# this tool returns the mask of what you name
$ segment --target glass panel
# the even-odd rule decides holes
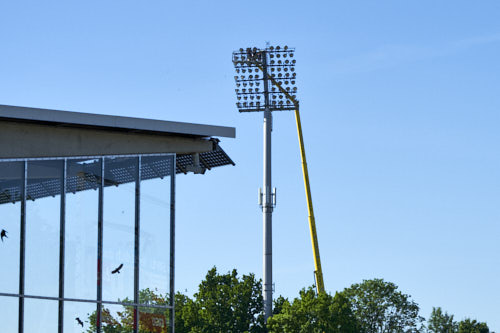
[[[135,314],[134,307],[117,305],[105,305],[103,309],[102,321],[103,331],[106,332],[132,332],[134,327],[134,318]],[[139,328],[141,333],[166,333],[168,328],[168,324],[167,309],[142,307],[138,309],[139,313]],[[91,329],[95,328],[95,319],[93,319]]]
[[[28,162],[28,178],[26,218],[26,269],[25,294],[30,295],[58,296],[59,267],[59,238],[61,181],[63,164],[63,160],[38,160]]]
[[[65,298],[96,299],[97,263],[97,243],[99,186],[101,177],[101,162],[97,159],[91,159],[73,160],[69,159],[67,165],[66,221],[65,250]]]
[[[152,308],[147,308],[139,308],[139,321],[140,325],[139,327],[141,333],[167,333],[168,329],[168,309]]]
[[[0,235],[1,239],[0,246],[0,261],[2,264],[2,274],[0,288],[0,292],[11,293],[19,293],[19,263],[20,241],[21,194],[22,190],[22,179],[24,171],[24,162],[4,162],[0,164],[0,214],[1,218],[0,227]]]
[[[2,332],[17,332],[18,328],[18,321],[19,299],[16,297],[4,297],[0,296],[0,326]]]
[[[26,298],[25,301],[24,328],[24,332],[51,333],[57,332],[58,324],[58,301],[44,300]]]
[[[139,303],[150,303],[154,299],[156,304],[166,304],[165,296],[168,292],[169,286],[170,216],[170,179],[172,160],[171,156],[156,156],[152,157],[143,157],[141,164],[141,198],[140,221],[140,294]]]
[[[127,306],[127,307],[120,305],[110,305],[106,304],[103,306],[102,317],[102,326],[104,332],[118,332],[122,333],[129,332],[133,332],[133,318],[134,314],[133,307]]]
[[[74,333],[91,332],[95,332],[96,312],[97,307],[95,303],[69,302],[65,302],[64,307],[64,333]]]
[[[104,214],[103,239],[103,300],[111,301],[126,300],[132,302],[134,298],[134,258],[135,236],[135,183],[137,171],[137,158],[105,158],[105,167]]]

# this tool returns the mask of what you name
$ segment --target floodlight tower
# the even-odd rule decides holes
[[[295,67],[294,50],[286,46],[282,48],[270,46],[264,49],[248,48],[233,52],[232,58],[236,73],[235,78],[236,83],[237,107],[240,112],[264,112],[263,137],[264,152],[263,157],[263,192],[259,191],[259,202],[262,208],[263,216],[263,290],[265,321],[272,313],[272,295],[273,291],[272,272],[272,214],[276,199],[276,190],[272,190],[271,167],[271,143],[272,121],[272,111],[293,111],[296,107],[292,99],[287,98],[287,94],[295,99],[297,89],[295,85],[296,74]],[[273,82],[280,83],[279,88]]]

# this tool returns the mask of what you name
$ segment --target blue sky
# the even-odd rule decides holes
[[[190,175],[177,177],[177,288],[192,294],[208,269],[215,265],[223,272],[236,267],[241,273],[253,272],[261,278],[262,266],[261,213],[257,203],[257,190],[262,181],[262,114],[238,114],[235,104],[231,51],[246,46],[264,47],[266,42],[296,47],[298,90],[326,287],[331,293],[367,278],[382,278],[395,283],[419,304],[425,317],[438,305],[459,319],[469,316],[489,323],[491,329],[499,331],[500,290],[497,283],[500,272],[500,161],[499,144],[500,102],[500,2],[496,1],[189,1],[178,2],[156,1],[88,1],[84,2],[42,1],[0,2],[0,104],[6,104],[232,126],[237,127],[237,139],[222,139],[222,145],[236,163],[236,167],[224,167],[201,176]],[[273,183],[278,189],[278,203],[274,216],[274,280],[277,294],[294,297],[301,288],[313,283],[313,264],[295,124],[292,112],[274,114],[273,151]]]

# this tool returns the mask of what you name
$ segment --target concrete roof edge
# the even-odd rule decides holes
[[[76,112],[36,108],[5,105],[0,105],[0,118],[9,119],[16,119],[26,121],[63,124],[81,126],[114,128],[134,131],[159,132],[193,136],[210,136],[234,138],[236,136],[234,127],[217,126],[209,125],[169,121],[140,118],[97,114]]]

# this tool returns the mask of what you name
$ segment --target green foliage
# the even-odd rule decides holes
[[[462,321],[461,321],[458,326],[458,333],[488,333],[490,332],[488,327],[486,323],[478,322],[476,320],[466,319]]]
[[[333,298],[330,294],[322,293],[318,295],[311,286],[310,288],[301,290],[299,297],[294,299],[293,304],[281,297],[276,300],[275,305],[275,315],[268,319],[267,327],[270,333],[284,333],[288,332],[313,333],[331,332],[332,333],[354,333],[359,332],[357,321],[352,312],[350,303],[346,297],[338,293]]]
[[[346,288],[342,293],[351,303],[355,314],[360,323],[362,332],[369,333],[422,332],[424,318],[419,316],[419,307],[414,301],[410,300],[410,296],[400,292],[395,284],[379,279],[365,280],[359,284],[353,284],[350,288]]]
[[[194,295],[195,301],[187,303],[182,311],[182,318],[192,332],[264,332],[263,307],[263,300],[261,292],[261,282],[255,279],[254,274],[244,275],[239,279],[236,270],[226,274],[218,274],[215,266],[207,273],[206,277],[199,286],[198,292]]]
[[[447,313],[443,313],[441,308],[440,307],[436,308],[433,308],[431,315],[428,320],[428,332],[437,333],[453,333],[457,332],[458,328],[457,324],[453,319],[453,315],[448,315]]]

